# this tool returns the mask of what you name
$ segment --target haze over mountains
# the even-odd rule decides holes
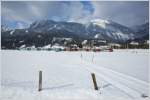
[[[20,47],[22,45],[31,46],[42,47],[42,46],[50,44],[54,36],[55,37],[63,37],[67,38],[68,37],[72,38],[78,42],[79,43],[84,40],[87,39],[101,39],[109,41],[107,42],[120,43],[125,43],[131,41],[141,41],[148,40],[149,36],[149,24],[148,22],[133,29],[130,28],[117,23],[109,20],[95,19],[96,20],[92,20],[88,23],[84,24],[73,22],[58,22],[51,20],[39,20],[32,23],[29,28],[21,29],[15,29],[11,30],[2,25],[1,27],[2,29],[2,45],[4,48],[8,48],[8,49]]]

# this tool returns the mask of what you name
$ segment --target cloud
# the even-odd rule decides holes
[[[23,22],[29,24],[36,20],[46,19],[50,19],[58,21],[71,21],[82,22],[86,22],[89,18],[90,16],[88,15],[92,12],[89,10],[85,9],[85,4],[78,1],[70,2],[48,2],[50,1],[40,2],[42,1],[34,2],[29,1],[27,2],[2,2],[2,22],[6,22],[7,23],[8,21]]]
[[[28,9],[30,9],[34,16],[37,16],[35,17],[41,18],[42,14],[41,16],[41,12],[39,12],[39,8],[33,5],[28,5]]]
[[[15,24],[17,28],[17,23],[19,22],[23,24],[26,26],[30,24],[34,21],[36,20],[51,19],[57,21],[72,21],[77,22],[86,23],[93,19],[98,18],[107,19],[115,21],[125,25],[133,25],[138,23],[142,23],[143,21],[148,19],[148,2],[129,2],[106,1],[108,2],[102,1],[86,1],[82,2],[78,1],[74,1],[70,2],[66,1],[24,1],[15,1],[11,2],[11,1],[6,2],[2,1],[2,24],[6,22],[6,24],[11,22]]]
[[[23,23],[18,22],[16,26],[17,29],[23,29],[25,27]]]
[[[148,6],[148,2],[146,1],[141,2],[143,1],[111,1],[107,2],[101,1],[102,2],[94,1],[93,0],[92,4],[94,8],[94,10],[93,17],[96,18],[100,18],[112,20],[119,23],[127,26],[131,26],[139,24],[141,24],[145,23],[145,20],[147,20],[149,16],[148,14],[149,10],[148,12],[149,7]]]
[[[18,9],[20,8],[14,9],[13,10],[10,6],[10,8],[6,6],[3,6],[2,4],[2,13],[1,11],[2,15],[2,20],[6,21],[7,22],[15,22],[20,21],[21,22],[25,22],[29,24],[30,22],[30,20],[29,20],[27,15],[26,14],[27,11],[23,10]]]
[[[69,13],[68,11],[69,15],[69,21],[83,22],[84,24],[85,20],[86,19],[91,16],[88,15],[90,15],[90,11],[85,9],[84,10],[84,5],[80,2],[75,2],[77,3],[72,2],[69,6],[68,9],[69,7]]]
[[[25,16],[21,16],[16,13],[15,11],[8,8],[2,8],[2,19],[8,21],[12,22],[13,21],[20,21],[24,22],[29,23],[29,20],[26,19]]]
[[[5,23],[9,22],[13,22],[15,23],[20,22],[28,24],[30,24],[34,21],[36,20],[43,19],[44,16],[42,16],[46,13],[45,12],[44,13],[45,9],[41,9],[39,5],[38,7],[39,4],[36,3],[36,4],[33,2],[16,2],[18,1],[14,2],[16,1],[12,2],[4,2],[3,0],[2,5],[2,11],[1,9],[2,13],[1,11],[2,15],[2,22],[6,22]]]

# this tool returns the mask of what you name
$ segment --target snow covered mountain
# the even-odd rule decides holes
[[[58,22],[50,20],[42,20],[40,21],[36,21],[30,25],[29,30],[31,30],[35,32],[42,33],[49,33],[53,32],[54,33],[58,33],[64,31],[66,31],[68,33],[78,35],[81,37],[83,36],[84,38],[85,36],[84,32],[85,33],[86,33],[85,26],[83,24],[72,22]]]
[[[89,34],[90,35],[95,37],[98,38],[106,39],[107,41],[114,42],[121,42],[119,43],[125,42],[129,40],[135,39],[134,38],[134,32],[130,29],[124,26],[114,22],[113,21],[105,20],[95,19],[97,20],[92,20],[88,26],[87,27]]]
[[[139,25],[133,28],[134,32],[135,30],[135,39],[136,41],[147,40],[149,39],[149,22],[146,23],[141,25]]]
[[[3,25],[1,25],[1,32],[3,32],[10,31],[10,30],[7,26]]]
[[[92,20],[92,21],[86,24],[82,24],[73,22],[57,22],[50,20],[45,20],[37,21],[32,24],[31,24],[29,29],[35,31],[35,32],[44,33],[53,31],[53,32],[57,31],[57,32],[61,31],[65,31],[64,30],[79,36],[82,37],[94,38],[96,34],[97,35],[100,36],[96,38],[102,38],[107,40],[111,40],[113,42],[126,42],[126,41],[134,38],[134,35],[132,30],[124,26],[114,22],[106,20],[98,19],[95,20]]]
[[[125,43],[131,40],[134,40],[139,37],[143,37],[146,38],[142,35],[138,35],[136,34],[137,32],[127,27],[117,23],[109,20],[95,19],[96,20],[92,20],[88,23],[84,24],[73,22],[58,22],[51,20],[42,20],[36,21],[31,24],[29,28],[23,29],[16,29],[12,31],[11,30],[5,31],[2,30],[2,46],[5,46],[13,48],[12,46],[17,47],[25,44],[28,45],[33,45],[37,46],[37,47],[46,45],[51,43],[53,37],[59,37],[72,38],[77,41],[80,42],[86,39],[92,39],[96,38],[106,40],[109,42],[121,43]],[[139,33],[143,34],[141,30],[148,30],[148,28],[147,27],[143,28],[140,26],[142,28]],[[146,37],[147,38],[149,34],[147,34]],[[19,41],[25,41],[23,42],[19,43],[21,42]]]

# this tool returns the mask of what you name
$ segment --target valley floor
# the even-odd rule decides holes
[[[149,96],[144,98],[144,96],[148,96],[148,88],[149,88],[148,84],[149,62],[148,63],[149,57],[149,50],[142,50],[133,49],[129,50],[114,50],[114,52],[80,52],[82,51],[75,52],[68,52],[40,51],[25,51],[5,50],[1,50],[2,76],[1,82],[2,86],[1,96],[1,100],[43,100],[64,99],[87,99],[92,100],[90,99],[109,100],[149,100]],[[40,92],[38,92],[38,73],[41,69],[43,73],[43,90]],[[91,77],[91,73],[95,73],[99,89],[97,92],[93,89],[93,85]]]

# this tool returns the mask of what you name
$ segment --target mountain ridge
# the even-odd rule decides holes
[[[144,35],[138,35],[140,37],[137,37],[137,34],[139,34],[139,31],[141,30],[132,30],[132,29],[125,26],[112,21],[99,19],[94,19],[96,20],[91,20],[89,23],[85,24],[78,23],[74,22],[66,22],[62,21],[58,22],[51,20],[39,20],[34,22],[27,28],[23,29],[19,29],[2,31],[2,46],[4,46],[8,45],[7,47],[13,48],[13,44],[14,45],[16,45],[14,47],[18,47],[24,44],[29,45],[43,46],[47,44],[50,44],[54,36],[55,37],[63,37],[72,38],[76,40],[77,41],[82,41],[85,39],[103,39],[109,42],[118,43],[125,43],[129,41],[136,40],[140,41],[138,40],[146,39],[150,35],[146,33],[144,33]],[[145,30],[147,30],[147,26],[140,26],[145,28],[141,28]],[[23,42],[19,43],[21,42],[19,41],[25,41]],[[143,34],[142,31],[140,34]],[[149,22],[147,25],[149,26]]]

